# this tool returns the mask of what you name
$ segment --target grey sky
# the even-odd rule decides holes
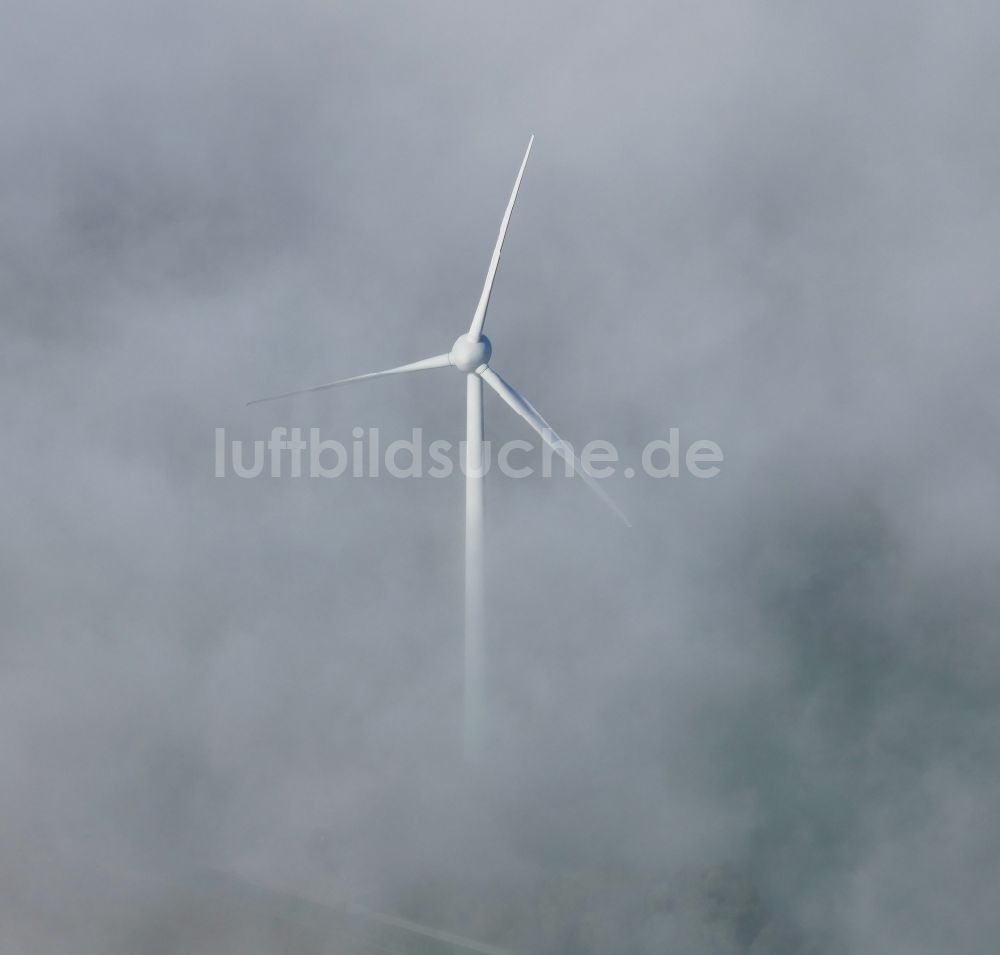
[[[461,867],[455,843],[512,883],[549,847],[679,871],[718,864],[744,864],[797,924],[853,953],[982,953],[997,933],[998,839],[998,360],[996,257],[1000,245],[995,4],[981,3],[357,4],[307,2],[7,3],[0,8],[0,395],[8,412],[0,496],[0,767],[1,947],[27,951],[129,951],[110,930],[129,902],[102,896],[90,939],[74,938],[72,866],[150,870],[164,859],[209,861],[316,894],[390,897],[396,884]],[[574,444],[606,437],[629,459],[670,428],[721,444],[727,459],[717,480],[607,481],[637,526],[619,529],[577,481],[490,481],[487,487],[495,747],[489,779],[471,779],[459,765],[462,481],[214,479],[213,429],[259,439],[275,424],[321,427],[346,438],[355,424],[404,438],[412,427],[458,441],[464,386],[447,373],[378,382],[282,405],[243,408],[252,397],[444,352],[471,318],[509,188],[530,132],[537,135],[488,314],[496,367]],[[487,429],[494,441],[528,436],[521,422],[488,395]],[[659,951],[686,931],[670,924],[635,950]]]

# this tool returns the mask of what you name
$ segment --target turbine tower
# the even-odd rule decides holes
[[[483,389],[484,382],[539,435],[627,525],[627,518],[594,478],[583,469],[570,447],[561,440],[531,403],[491,367],[492,344],[483,332],[487,311],[505,237],[533,141],[531,136],[502,220],[480,298],[468,331],[457,338],[448,352],[389,369],[341,379],[313,387],[255,399],[249,405],[331,389],[361,381],[393,375],[433,369],[452,367],[466,376],[466,435],[465,594],[464,749],[467,760],[474,761],[481,750],[484,732],[484,655],[485,633],[483,551],[484,478],[483,441],[484,430]]]

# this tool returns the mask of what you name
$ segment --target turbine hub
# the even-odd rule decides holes
[[[467,335],[463,334],[455,342],[449,356],[452,364],[461,371],[471,373],[488,363],[492,353],[491,341],[484,335],[477,340],[472,339]]]

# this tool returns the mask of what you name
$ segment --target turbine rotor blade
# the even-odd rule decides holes
[[[623,521],[626,526],[631,526],[629,520],[619,507],[594,478],[586,472],[569,447],[565,445],[551,427],[527,399],[490,367],[486,367],[477,373],[500,397],[508,405],[531,426],[550,447],[570,464],[574,472],[580,476],[591,490]]]
[[[489,301],[506,233],[521,181],[534,138],[532,134],[529,140],[528,146],[517,175],[511,195],[503,217],[498,238],[491,260],[482,292],[468,334],[472,340],[476,341],[482,336]]]
[[[445,367],[451,364],[450,355],[447,353],[389,369],[350,377],[313,387],[269,396],[252,400],[247,405],[252,405],[281,399],[298,395],[322,391],[339,387],[351,383],[393,375]]]

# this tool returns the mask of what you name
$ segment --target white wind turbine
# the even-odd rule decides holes
[[[465,583],[464,742],[466,757],[473,760],[481,748],[484,721],[484,642],[485,638],[483,556],[483,431],[483,383],[488,384],[585,482],[614,512],[628,526],[627,518],[599,484],[582,467],[570,447],[565,445],[531,403],[489,365],[492,352],[491,342],[483,333],[488,305],[506,233],[533,140],[532,135],[520,167],[501,224],[481,295],[468,332],[459,336],[448,352],[390,369],[346,378],[313,387],[257,399],[247,404],[255,404],[338,387],[355,382],[392,375],[440,368],[453,367],[466,376],[467,407],[465,465],[466,484]]]

